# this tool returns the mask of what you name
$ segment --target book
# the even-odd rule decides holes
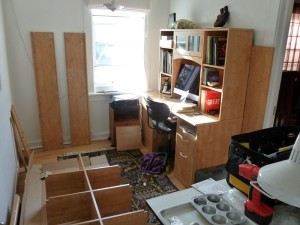
[[[221,93],[213,90],[202,90],[201,93],[201,101],[200,108],[201,106],[201,111],[208,114],[215,114],[219,113],[220,107],[221,97]]]
[[[208,36],[207,39],[206,61],[207,64],[222,66],[225,64],[226,48],[227,43],[227,39],[226,37]]]
[[[225,37],[218,37],[217,44],[216,61],[217,65],[222,66],[225,64],[226,49],[227,43],[227,38]]]
[[[206,57],[206,63],[208,64],[212,64],[212,56],[213,58],[212,52],[213,48],[212,50],[213,46],[213,38],[212,36],[208,36],[207,38],[207,42]]]

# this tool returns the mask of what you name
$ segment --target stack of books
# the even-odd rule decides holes
[[[222,66],[225,64],[226,48],[227,43],[227,39],[226,37],[222,37],[208,36],[207,41],[206,61],[207,64],[213,65]]]

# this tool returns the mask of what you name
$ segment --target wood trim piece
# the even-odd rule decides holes
[[[264,115],[265,113],[267,99],[273,60],[274,48],[270,47],[254,46],[252,49],[250,69],[249,72],[247,91],[245,104],[243,124],[242,125],[242,133],[258,130],[263,128]]]
[[[90,144],[90,131],[89,110],[88,99],[87,76],[86,53],[86,48],[85,33],[64,33],[65,49],[66,64],[69,106],[72,145],[85,145]]]
[[[10,118],[13,130],[16,147],[17,151],[26,171],[28,170],[28,166],[30,157],[30,151],[25,137],[24,132],[21,126],[17,115],[16,110],[14,105],[12,105],[11,108],[11,118]]]
[[[21,202],[20,197],[18,194],[15,194],[13,204],[12,212],[11,214],[10,225],[17,225],[18,223],[18,219],[20,207]]]
[[[39,116],[41,130],[41,134],[43,146],[43,150],[48,150],[55,149],[63,147],[63,141],[61,121],[59,100],[58,87],[56,65],[54,42],[54,36],[52,32],[31,32],[32,51],[33,57],[35,74],[37,95],[38,102]]]

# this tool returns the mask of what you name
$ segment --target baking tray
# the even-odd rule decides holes
[[[161,217],[162,221],[165,225],[169,225],[173,224],[180,225],[205,225],[210,223],[203,223],[203,219],[205,221],[203,217],[196,209],[192,204],[191,202],[187,202],[187,203],[164,209],[159,211],[159,217]]]

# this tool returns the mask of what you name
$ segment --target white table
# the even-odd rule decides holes
[[[187,205],[186,203],[190,202],[192,198],[198,196],[203,195],[202,193],[194,188],[190,188],[184,190],[153,198],[147,200],[147,203],[151,209],[160,221],[162,224],[169,225],[171,224],[161,213],[162,210],[167,209],[178,206]],[[232,204],[242,215],[244,210],[243,201],[246,197],[246,196],[242,194],[235,189],[231,189],[230,191],[222,195],[223,198],[230,204]],[[201,214],[191,207],[186,207],[185,217],[195,217],[200,225],[211,225]],[[255,225],[257,224],[247,218],[243,225]],[[225,183],[223,180],[219,182]],[[194,221],[193,218],[189,220]],[[183,225],[189,225],[188,223]]]

